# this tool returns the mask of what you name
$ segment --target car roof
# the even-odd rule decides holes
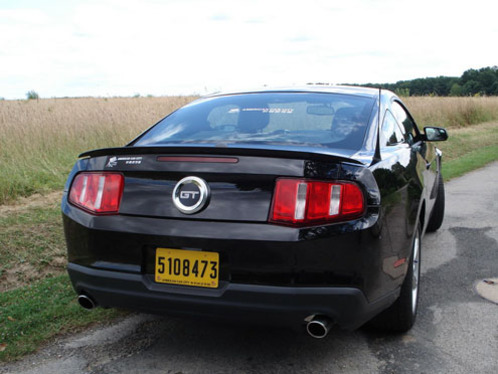
[[[379,97],[379,89],[359,86],[335,85],[308,85],[284,87],[265,87],[257,89],[241,90],[237,90],[224,92],[220,92],[204,97],[212,97],[232,95],[245,94],[268,93],[325,93],[346,94],[374,98]],[[387,90],[383,90],[384,93]]]

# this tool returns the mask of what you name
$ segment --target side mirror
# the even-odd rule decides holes
[[[448,139],[448,135],[447,131],[443,128],[437,127],[424,127],[425,137],[427,141],[444,141]]]

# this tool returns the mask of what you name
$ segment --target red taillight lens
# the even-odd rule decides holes
[[[286,179],[281,179],[277,181],[275,189],[275,196],[279,197],[274,199],[273,204],[272,221],[283,221],[293,223],[300,222],[304,217],[304,209],[306,204],[307,187],[307,183],[300,183],[296,180]]]
[[[116,214],[118,213],[124,185],[124,176],[118,173],[80,173],[75,178],[72,184],[69,195],[69,202],[83,209],[95,214]]]
[[[365,208],[363,194],[359,186],[353,183],[347,182],[336,182],[314,181],[302,179],[294,179],[282,178],[277,180],[274,194],[270,222],[283,223],[302,226],[313,224],[348,220],[360,217],[364,212]]]
[[[363,195],[361,191],[357,185],[351,184],[344,184],[343,187],[344,191],[344,195],[342,199],[342,215],[355,215],[360,212],[362,213],[364,209]]]

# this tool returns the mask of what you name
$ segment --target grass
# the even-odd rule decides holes
[[[99,308],[91,312],[83,309],[78,305],[67,275],[60,275],[55,277],[43,279],[28,286],[6,292],[0,293],[0,361],[9,361],[36,350],[40,345],[58,335],[79,330],[98,321],[102,323],[113,319],[123,313],[119,311]]]
[[[498,97],[407,97],[402,99],[414,117],[420,127],[427,126],[438,126],[445,127],[450,129],[463,127],[498,120]]]
[[[193,99],[193,97],[174,97],[170,98],[62,99],[0,102],[0,225],[0,361],[8,361],[34,351],[43,343],[62,333],[75,331],[91,324],[110,320],[123,313],[113,310],[97,309],[91,312],[81,309],[76,302],[76,297],[65,271],[66,258],[60,213],[60,193],[67,175],[80,152],[88,149],[123,145],[169,112]],[[498,159],[498,98],[407,98],[405,101],[421,127],[434,124],[449,128],[450,140],[436,144],[443,152],[443,171],[446,181]],[[24,199],[35,193],[42,193]]]
[[[463,175],[466,173],[486,165],[487,164],[498,159],[498,145],[494,145],[478,149],[477,149],[466,154],[465,156],[443,163],[443,174],[446,181]]]
[[[483,166],[490,162],[498,160],[498,123],[490,122],[462,128],[455,128],[449,131],[449,139],[445,142],[437,143],[437,145],[443,152],[443,173],[445,181],[462,175],[470,171]]]
[[[61,194],[57,192],[43,196],[37,196],[13,206],[0,206],[0,361],[9,361],[36,350],[41,344],[60,334],[75,331],[91,324],[108,321],[124,313],[114,310],[97,309],[91,313],[83,309],[76,303],[76,296],[66,273],[66,251],[61,222],[60,205]]]
[[[76,302],[76,295],[70,283],[66,270],[66,251],[61,222],[60,203],[61,194],[57,192],[43,196],[36,196],[13,206],[0,206],[0,362],[13,360],[36,350],[41,344],[50,340],[58,335],[79,330],[91,324],[107,322],[125,312],[98,308],[91,312],[82,309]]]
[[[68,99],[49,99],[18,101],[0,101],[0,190],[0,205],[34,193],[62,189],[65,180],[78,155],[82,152],[90,149],[119,146],[124,145],[167,114],[193,100],[195,97],[163,97],[159,98],[116,98],[112,99],[94,98]]]
[[[48,195],[44,200],[40,196],[38,206],[24,207],[19,210],[6,211],[4,206],[0,211],[0,292],[19,286],[23,286],[40,279],[65,273],[66,257],[65,241],[62,230],[60,207],[60,193]]]

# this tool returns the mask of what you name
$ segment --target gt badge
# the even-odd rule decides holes
[[[209,187],[203,179],[196,177],[191,176],[184,178],[177,183],[173,191],[172,198],[175,206],[184,214],[193,214],[203,209],[209,201],[210,193]]]

